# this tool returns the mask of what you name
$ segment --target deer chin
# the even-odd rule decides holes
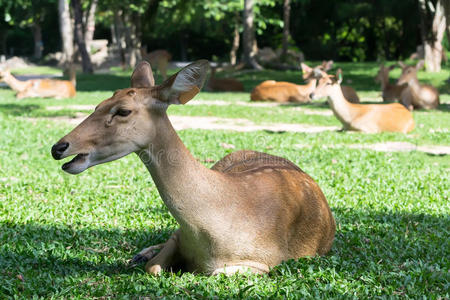
[[[90,160],[89,158],[90,154],[88,153],[80,153],[75,156],[72,160],[62,165],[62,170],[70,174],[78,174],[90,167]]]

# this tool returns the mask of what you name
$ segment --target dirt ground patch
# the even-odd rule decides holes
[[[313,133],[317,132],[338,130],[340,128],[336,126],[317,126],[305,124],[291,124],[283,123],[261,124],[256,124],[246,119],[234,119],[228,118],[206,117],[184,116],[169,116],[170,119],[173,125],[176,130],[189,129],[223,130],[229,130],[242,132],[257,131],[261,131],[282,132],[286,131],[291,132],[300,132]],[[86,118],[86,115],[80,113],[73,117],[61,116],[50,118],[24,118],[34,122],[38,120],[48,120],[76,125],[77,125]]]
[[[283,104],[274,103],[252,102],[239,101],[235,102],[230,102],[219,100],[203,100],[199,101],[194,101],[188,105],[199,105],[222,106],[226,106],[233,105],[249,107],[276,107],[283,106]],[[95,105],[69,105],[65,106],[49,106],[45,109],[49,110],[54,111],[66,109],[86,111],[92,111],[95,109]],[[304,114],[311,115],[315,115],[332,116],[333,114],[331,110],[318,110],[310,109],[298,106],[288,106],[293,110],[298,111]]]
[[[344,144],[332,145],[323,145],[323,148],[342,148],[344,147],[356,149],[364,149],[377,151],[384,152],[403,152],[418,151],[428,153],[434,155],[450,155],[450,146],[421,146],[415,145],[411,143],[405,142],[383,142],[385,143],[365,144],[352,144],[348,145]],[[297,144],[296,147],[301,148],[309,148],[309,145]]]

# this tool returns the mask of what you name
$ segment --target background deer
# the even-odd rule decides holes
[[[234,91],[238,92],[240,91],[244,91],[244,85],[239,81],[233,78],[217,78],[215,77],[216,69],[211,67],[211,75],[208,81],[207,85],[207,89],[211,91]]]
[[[8,84],[13,90],[17,92],[16,97],[18,99],[29,97],[51,97],[60,99],[61,98],[68,98],[75,97],[76,93],[76,73],[74,68],[71,68],[69,73],[70,80],[39,79],[34,79],[23,81],[19,80],[12,75],[9,70],[0,71],[0,79]]]
[[[385,67],[384,64],[381,64],[378,72],[375,78],[375,81],[381,84],[382,95],[383,101],[387,102],[388,101],[400,101],[402,93],[407,86],[406,84],[399,85],[395,84],[389,84],[389,72],[396,67],[393,65],[389,67]]]
[[[360,103],[360,101],[359,97],[356,92],[352,87],[348,86],[341,85],[341,89],[345,98],[350,102],[353,103]],[[322,64],[314,68],[314,69],[318,69],[322,71],[327,72],[331,69],[334,63],[332,59],[328,61],[323,61]],[[313,73],[317,75],[317,72]],[[320,76],[319,78],[316,79],[320,79]]]
[[[335,223],[326,199],[316,182],[293,163],[283,158],[253,151],[239,151],[229,154],[209,169],[197,161],[184,145],[173,128],[165,112],[170,104],[185,104],[199,92],[205,79],[209,66],[207,61],[201,60],[187,66],[159,86],[155,86],[150,64],[143,62],[137,66],[131,78],[131,88],[116,91],[112,97],[100,103],[89,117],[52,147],[52,155],[56,160],[76,155],[73,159],[62,166],[63,170],[74,175],[92,166],[115,160],[134,152],[140,157],[150,173],[164,202],[181,227],[165,243],[143,249],[132,262],[147,260],[146,271],[155,274],[179,264],[186,270],[214,274],[223,272],[232,273],[244,270],[260,273],[288,259],[327,253],[332,245],[335,231]]]
[[[422,84],[418,81],[417,75],[417,71],[421,69],[424,65],[424,61],[420,60],[415,66],[409,66],[400,61],[399,64],[402,68],[402,73],[400,77],[397,82],[398,85],[407,84],[409,88],[402,93],[401,100],[402,104],[409,109],[433,109],[439,107],[439,94],[438,90],[434,87],[430,85]]]
[[[313,75],[313,69],[309,67],[305,64],[301,62],[302,73],[303,79],[308,81],[306,85],[299,85],[288,82],[279,82],[272,80],[265,81],[255,87],[251,93],[251,101],[273,101],[283,103],[291,102],[306,103],[310,101],[309,94],[313,92],[316,86],[317,80]]]
[[[143,59],[149,62],[152,66],[158,70],[160,74],[163,78],[163,80],[167,80],[167,68],[168,64],[172,57],[172,56],[168,51],[160,49],[149,52],[147,52],[146,47],[142,47],[141,49],[141,53],[142,59]]]
[[[315,91],[311,96],[312,99],[319,99],[323,97],[327,97],[331,108],[335,116],[343,125],[343,130],[352,130],[370,133],[377,133],[386,131],[391,132],[398,132],[407,133],[414,129],[414,121],[411,112],[399,103],[385,104],[354,104],[347,101],[343,95],[340,85],[342,81],[342,73],[339,68],[336,75],[337,79],[322,71],[322,77]]]

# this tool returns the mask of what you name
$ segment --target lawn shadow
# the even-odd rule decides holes
[[[20,116],[27,115],[35,111],[43,108],[43,106],[35,104],[29,104],[25,105],[21,104],[0,104],[0,112],[2,112],[6,114],[7,115],[16,116]]]

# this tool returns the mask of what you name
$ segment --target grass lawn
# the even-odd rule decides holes
[[[252,149],[286,157],[298,165],[318,182],[329,202],[337,223],[335,242],[329,255],[288,261],[275,268],[267,275],[206,276],[188,273],[180,274],[164,273],[159,277],[147,276],[142,266],[129,269],[126,261],[146,246],[164,242],[178,226],[164,205],[148,172],[135,154],[117,161],[92,168],[77,176],[69,175],[60,170],[61,162],[54,161],[50,154],[50,147],[74,126],[49,120],[53,116],[73,116],[78,112],[69,105],[94,105],[111,96],[113,90],[129,86],[129,72],[78,76],[77,98],[67,100],[33,99],[16,100],[11,90],[0,87],[0,298],[87,298],[96,297],[119,298],[263,298],[375,298],[380,297],[445,299],[450,297],[450,201],[450,157],[417,152],[384,152],[346,147],[351,144],[368,145],[381,142],[407,142],[417,145],[450,146],[450,89],[444,80],[450,76],[450,68],[446,67],[440,74],[419,73],[420,79],[439,87],[442,104],[438,110],[413,112],[417,128],[409,135],[389,133],[367,134],[328,131],[317,133],[295,133],[245,132],[198,130],[181,130],[179,135],[194,155],[208,165],[236,149]],[[299,72],[264,71],[240,73],[238,77],[246,87],[246,93],[202,93],[193,100],[197,102],[226,101],[229,105],[188,105],[169,108],[169,115],[210,116],[229,118],[245,118],[257,123],[297,123],[340,126],[334,116],[306,114],[294,106],[278,107],[250,107],[237,104],[248,101],[251,88],[262,80],[273,79],[301,82]],[[344,72],[344,80],[350,80],[362,98],[374,102],[379,95],[379,85],[372,82],[378,68],[375,63],[338,63]],[[315,103],[301,107],[321,112],[329,111],[326,106]],[[235,149],[224,149],[220,143],[233,144]],[[61,106],[56,110],[47,110],[48,106]],[[399,69],[392,73],[392,79],[399,75]]]

